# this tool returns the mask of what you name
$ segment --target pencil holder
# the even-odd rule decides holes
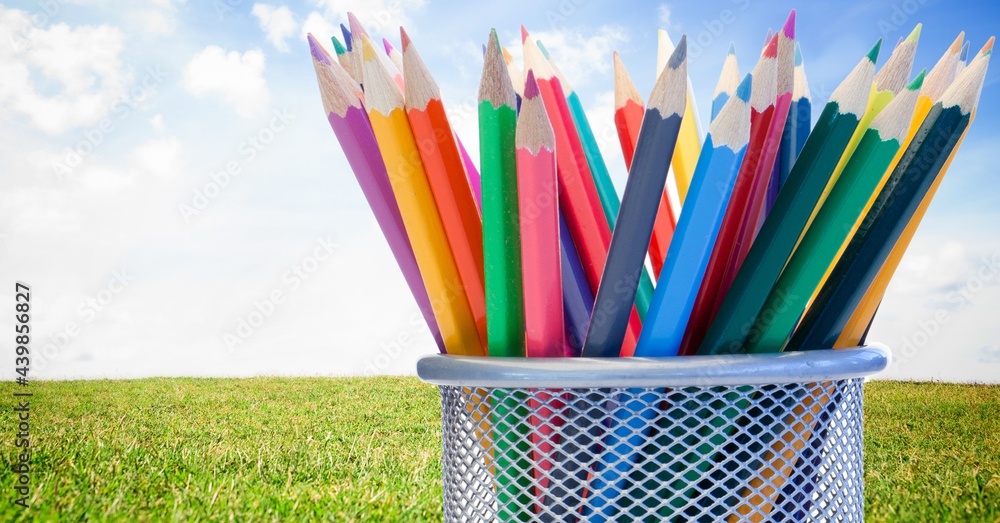
[[[420,359],[416,371],[422,380],[439,385],[442,400],[444,521],[863,521],[863,378],[887,368],[890,353],[880,345],[848,349],[756,355],[656,358],[575,358],[539,359],[433,356]]]

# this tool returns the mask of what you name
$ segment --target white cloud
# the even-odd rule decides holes
[[[257,18],[261,29],[265,32],[267,40],[279,51],[288,52],[289,48],[286,39],[294,35],[298,26],[290,9],[283,5],[279,7],[268,4],[256,3],[252,9],[252,15]]]
[[[354,0],[316,0],[316,4],[324,9],[324,15],[334,20],[343,20],[346,24],[346,13],[350,11],[356,15],[367,31],[377,34],[395,34],[400,26],[408,26],[411,21],[408,15],[408,11],[421,8],[426,4],[426,0],[368,0],[364,2],[358,2]]]
[[[594,31],[579,29],[558,29],[543,31],[531,31],[531,37],[541,41],[574,89],[587,84],[598,74],[609,75],[612,69],[612,53],[619,44],[628,40],[627,32],[622,27],[605,25]],[[508,49],[519,63],[523,63],[520,35],[507,44]]]
[[[159,35],[164,35],[173,33],[177,26],[177,5],[186,3],[186,0],[151,0],[142,8],[135,11],[129,16],[135,23],[143,28],[148,33]]]
[[[163,122],[163,118],[162,114],[157,114],[149,119],[149,123],[155,131],[162,132],[165,127]]]
[[[668,4],[664,3],[659,5],[657,9],[657,13],[661,26],[665,28],[669,28],[672,27],[671,18],[671,9]]]
[[[179,176],[184,171],[183,150],[183,144],[175,137],[151,139],[138,146],[132,153],[133,160],[141,171],[165,178],[173,178]]]
[[[327,20],[325,16],[319,12],[313,11],[307,17],[302,26],[301,33],[304,42],[305,35],[310,33],[327,46],[329,37],[336,35],[340,40],[341,36],[340,29]]]
[[[0,49],[0,112],[26,116],[35,127],[49,134],[61,134],[72,128],[92,125],[108,114],[112,103],[126,94],[126,86],[131,79],[122,66],[120,55],[123,49],[124,36],[118,28],[107,25],[93,26],[70,26],[62,22],[40,30],[34,26],[28,12],[0,7],[0,33],[7,36],[5,44]]]
[[[244,117],[252,117],[265,113],[270,97],[269,91],[263,76],[265,65],[265,55],[258,49],[249,50],[243,53],[236,51],[227,51],[220,47],[212,45],[197,53],[186,66],[183,73],[183,85],[188,91],[198,97],[218,95],[234,107],[237,114]]]

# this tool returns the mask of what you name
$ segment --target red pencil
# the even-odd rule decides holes
[[[541,51],[523,26],[522,41],[524,47],[525,67],[533,71],[538,84],[540,93],[555,134],[560,206],[563,211],[592,291],[596,294],[600,281],[610,244],[611,232],[600,202],[594,182],[561,85]],[[633,306],[629,329],[622,347],[623,353],[632,354],[641,328],[641,322]]]
[[[631,163],[645,111],[644,103],[642,99],[616,51],[614,61],[615,122],[627,170],[631,168]],[[664,190],[661,197],[648,250],[653,270],[654,277],[658,277],[675,230],[677,216],[672,207],[666,190]]]

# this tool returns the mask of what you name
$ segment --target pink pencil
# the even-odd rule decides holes
[[[332,62],[326,52],[315,38],[309,33],[308,38],[325,111],[328,115],[328,119],[396,260],[434,338],[441,352],[445,352],[443,341],[431,308],[430,301],[416,263],[374,134],[362,104],[358,85],[341,66]]]
[[[517,125],[516,144],[519,210],[521,239],[526,339],[526,353],[528,357],[568,357],[564,337],[559,238],[559,224],[554,133],[546,113],[533,73],[529,70]]]
[[[482,207],[481,180],[480,174],[470,155],[469,155],[460,138],[456,132],[456,140],[458,144],[462,158],[473,193],[474,198],[481,213]]]

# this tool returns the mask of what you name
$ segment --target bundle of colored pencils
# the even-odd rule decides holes
[[[730,47],[711,105],[711,124],[702,136],[687,71],[687,37],[674,44],[661,30],[657,83],[644,103],[619,56],[614,54],[615,122],[628,175],[623,193],[618,194],[579,98],[544,47],[522,27],[524,66],[519,66],[492,31],[486,44],[479,94],[479,171],[449,122],[438,86],[404,29],[400,31],[400,51],[384,38],[379,46],[352,14],[343,45],[334,35],[332,56],[312,35],[308,36],[325,112],[440,350],[451,355],[507,357],[606,357],[700,355],[850,348],[861,344],[889,282],[974,118],[994,39],[967,61],[961,33],[931,70],[911,76],[921,25],[897,46],[881,69],[876,70],[881,40],[858,62],[832,94],[814,124],[802,53],[795,39],[795,11],[776,34],[770,34],[750,73],[741,78],[734,48]],[[764,520],[775,502],[760,492],[747,492],[736,513]],[[623,489],[620,465],[597,465],[594,489]],[[781,437],[768,454],[782,474],[793,474],[795,463],[782,463]],[[540,434],[549,434],[560,418],[531,419]],[[546,469],[552,442],[538,446],[538,470]],[[819,401],[806,397],[795,408],[799,416]],[[504,464],[503,449],[498,449],[495,465]]]

